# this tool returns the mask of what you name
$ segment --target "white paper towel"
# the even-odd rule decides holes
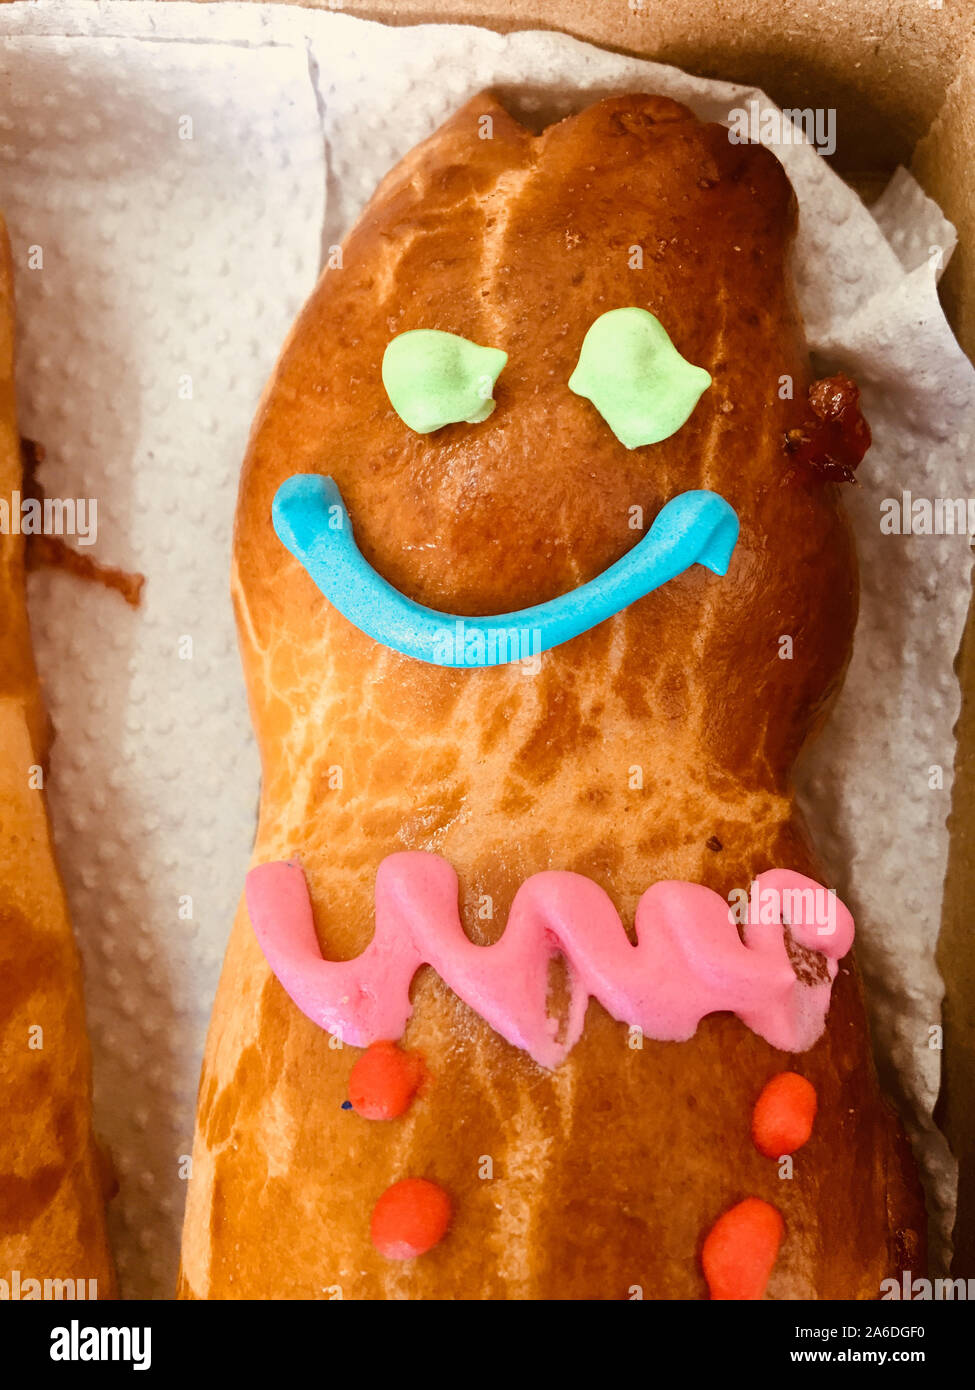
[[[11,228],[20,324],[19,389],[22,432],[47,446],[41,478],[49,495],[98,499],[98,538],[87,554],[146,573],[143,606],[134,613],[116,595],[50,571],[33,575],[29,592],[38,658],[57,735],[48,787],[59,855],[84,960],[96,1082],[96,1122],[114,1156],[122,1187],[110,1215],[123,1290],[130,1296],[172,1295],[184,1194],[180,1156],[189,1154],[200,1056],[225,940],[253,835],[259,771],[242,689],[228,591],[231,528],[239,467],[256,399],[285,333],[317,273],[324,192],[321,128],[302,45],[261,48],[102,37],[59,39],[17,37],[4,42],[0,198]],[[6,11],[5,30],[31,27],[36,16]],[[43,269],[26,269],[31,246],[43,248]]]
[[[333,14],[264,6],[46,3],[0,6],[4,94],[0,107],[0,194],[14,243],[22,328],[20,378],[23,430],[48,446],[42,478],[50,494],[99,498],[97,557],[147,574],[144,608],[133,614],[113,595],[49,572],[33,576],[31,598],[38,652],[58,733],[50,786],[56,837],[85,962],[95,1062],[97,1123],[112,1147],[123,1183],[111,1219],[126,1294],[167,1297],[173,1288],[182,1204],[181,1157],[190,1151],[195,1093],[206,1022],[254,828],[258,774],[237,659],[226,581],[236,477],[257,396],[297,307],[314,282],[320,248],[338,241],[386,169],[469,96],[491,84],[519,116],[538,126],[606,94],[634,89],[664,91],[718,121],[762,94],[600,51],[555,33],[504,35],[455,25],[392,30]],[[856,918],[881,1057],[915,1108],[915,1138],[940,1212],[951,1211],[951,1160],[930,1119],[941,1055],[928,1046],[942,996],[934,961],[945,863],[958,692],[952,670],[969,594],[970,551],[965,537],[882,535],[879,502],[889,496],[964,497],[966,450],[975,428],[975,376],[940,315],[934,284],[954,242],[952,230],[907,175],[900,174],[871,214],[808,146],[778,145],[803,209],[795,274],[812,347],[824,367],[845,366],[859,381],[876,442],[846,498],[859,535],[864,595],[856,654],[836,715],[806,767],[806,793],[821,847]],[[44,271],[27,270],[27,247],[44,247]]]

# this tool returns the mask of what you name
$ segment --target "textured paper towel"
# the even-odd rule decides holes
[[[324,189],[320,124],[303,48],[243,49],[99,38],[58,40],[20,37],[4,44],[0,182],[15,255],[21,336],[19,374],[22,431],[48,448],[41,477],[50,495],[97,497],[99,530],[91,555],[147,574],[143,607],[134,613],[116,595],[46,571],[32,577],[30,595],[38,656],[57,733],[48,796],[72,913],[83,949],[96,1081],[96,1124],[113,1151],[122,1189],[110,1213],[123,1290],[130,1296],[166,1296],[172,1293],[184,1192],[179,1161],[189,1152],[200,1055],[227,930],[253,835],[258,777],[227,595],[231,529],[238,471],[257,394],[317,269]],[[26,270],[30,246],[43,248],[43,270]],[[180,140],[180,120],[193,120],[193,140]]]
[[[140,567],[149,577],[144,610],[133,615],[112,596],[45,573],[31,582],[38,646],[59,733],[50,798],[72,907],[85,955],[97,1081],[97,1118],[123,1173],[113,1224],[127,1294],[165,1297],[172,1291],[182,1194],[178,1157],[188,1152],[203,1031],[252,836],[258,781],[235,652],[226,577],[235,477],[260,386],[297,305],[313,281],[319,246],[337,242],[387,168],[477,89],[493,84],[516,113],[536,126],[609,93],[635,88],[668,92],[714,120],[762,95],[594,49],[558,34],[496,34],[459,26],[388,30],[343,16],[271,7],[64,3],[0,7],[0,33],[28,34],[0,57],[8,92],[0,172],[19,265],[24,429],[48,444],[48,491],[100,498],[99,558]],[[839,709],[806,768],[806,799],[837,885],[856,913],[881,1058],[915,1108],[915,1137],[937,1204],[951,1209],[952,1165],[929,1118],[940,1071],[928,1030],[938,1022],[941,991],[932,956],[939,922],[958,692],[952,672],[969,590],[970,553],[964,536],[883,536],[879,506],[885,496],[964,497],[966,448],[975,426],[973,374],[942,319],[934,285],[953,244],[953,232],[908,176],[900,174],[871,214],[807,146],[777,145],[803,207],[795,270],[811,344],[823,366],[847,366],[861,383],[876,442],[847,498],[859,535],[864,595],[856,655]],[[24,269],[30,244],[45,246],[44,273]],[[194,142],[176,141],[178,116],[194,115]],[[193,896],[193,921],[180,920],[179,900]],[[193,659],[178,658],[182,636],[193,637]],[[193,378],[193,400],[179,398],[183,376]]]

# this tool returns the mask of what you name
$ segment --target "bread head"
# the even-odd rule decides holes
[[[698,568],[545,663],[553,685],[582,669],[601,667],[614,646],[613,688],[630,706],[645,708],[652,729],[679,716],[695,758],[753,785],[782,789],[798,748],[835,688],[848,657],[857,607],[853,541],[835,493],[814,476],[790,477],[784,435],[808,414],[809,366],[785,268],[796,219],[795,199],[781,166],[764,147],[731,144],[723,127],[703,125],[676,102],[655,97],[609,99],[534,138],[487,96],[476,98],[386,178],[343,248],[343,267],[327,271],[297,325],[277,371],[273,398],[260,414],[242,479],[235,549],[235,595],[262,660],[246,663],[262,750],[274,757],[283,723],[270,670],[276,646],[288,654],[290,676],[311,692],[321,684],[322,651],[354,654],[371,673],[392,663],[323,604],[308,576],[282,550],[269,516],[275,490],[292,472],[326,472],[336,480],[348,505],[358,544],[378,572],[411,599],[456,614],[502,613],[552,598],[599,574],[640,540],[634,507],[648,525],[667,500],[690,488],[712,488],[736,507],[743,529],[726,583]],[[598,315],[630,304],[653,311],[688,361],[706,366],[714,381],[684,427],[648,449],[626,450],[592,405],[567,387],[586,331]],[[424,326],[449,331],[508,352],[490,420],[418,436],[396,416],[382,387],[382,352],[393,335]],[[493,701],[518,677],[510,672],[419,672],[401,667],[431,700],[482,688]],[[778,638],[801,633],[785,683]],[[756,730],[753,711],[768,704],[769,718]],[[688,632],[699,645],[689,661]]]

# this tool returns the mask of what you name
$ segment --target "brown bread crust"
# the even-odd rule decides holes
[[[670,100],[644,95],[607,100],[535,137],[482,94],[388,174],[297,322],[258,412],[241,480],[232,584],[264,779],[254,862],[299,855],[306,871],[325,955],[348,958],[371,938],[374,871],[389,852],[426,848],[447,857],[459,874],[464,925],[477,941],[497,939],[516,889],[530,873],[557,867],[591,875],[630,922],[639,895],[658,878],[698,880],[725,894],[775,865],[823,877],[793,801],[790,768],[838,689],[849,655],[858,599],[853,541],[833,486],[806,475],[784,482],[783,434],[802,422],[810,368],[785,269],[796,209],[784,171],[765,149],[738,145]],[[768,1291],[769,1298],[877,1298],[881,1279],[907,1262],[918,1271],[924,1219],[906,1143],[877,1088],[858,982],[848,960],[840,970],[825,1038],[801,1058],[779,1054],[728,1014],[706,1018],[692,1042],[627,1048],[627,1030],[591,1002],[584,1037],[562,1068],[548,1074],[494,1033],[427,968],[417,978],[406,1044],[424,1054],[432,1081],[403,1119],[378,1124],[341,1109],[357,1048],[339,1049],[293,1005],[266,966],[242,906],[234,926],[204,1062],[180,1287],[185,1297],[349,1298],[616,1298],[695,1299],[708,1296],[698,1258],[705,1233],[724,1208],[752,1193],[777,1205],[788,1229]],[[637,505],[648,523],[681,490],[712,487],[738,509],[742,533],[726,579],[696,567],[591,632],[546,655],[535,677],[511,667],[461,672],[427,666],[380,647],[341,618],[274,536],[270,501],[284,478],[305,470],[337,480],[365,558],[409,597],[452,613],[496,614],[548,599],[594,577],[641,538],[627,523]],[[587,328],[601,312],[632,303],[656,312],[683,355],[715,379],[686,425],[662,444],[627,452],[590,405],[566,387]],[[384,347],[394,334],[417,327],[444,329],[509,352],[490,421],[418,437],[391,410],[379,376]],[[440,1246],[412,1263],[388,1262],[369,1245],[369,1213],[386,1186],[405,1175],[433,1178],[453,1197],[454,1223]],[[750,1111],[766,1079],[792,1064],[817,1086],[820,1118],[789,1182],[750,1142]],[[780,635],[794,637],[794,659],[779,659]],[[794,400],[778,399],[781,377],[794,379]],[[476,915],[485,894],[494,902],[492,922]]]
[[[9,1282],[14,1270],[24,1280],[96,1280],[99,1298],[115,1297],[115,1274],[107,1240],[104,1203],[111,1177],[92,1133],[90,1056],[83,1009],[81,968],[53,850],[42,790],[30,786],[30,770],[46,762],[48,728],[30,642],[24,578],[24,538],[18,535],[0,534],[0,1117],[0,1278]],[[0,218],[0,496],[8,502],[22,486],[21,450],[15,409],[13,279],[6,229]]]

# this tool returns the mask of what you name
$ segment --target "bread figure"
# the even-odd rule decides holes
[[[26,491],[14,396],[14,320],[13,275],[5,225],[0,218],[0,502],[6,510],[0,532],[0,1117],[0,1297],[16,1300],[114,1297],[115,1277],[106,1235],[105,1194],[113,1179],[92,1133],[90,1056],[83,1009],[81,968],[55,857],[44,803],[43,772],[47,760],[48,725],[32,654],[25,593],[24,542],[17,520]]]
[[[658,96],[614,97],[534,136],[487,94],[474,99],[387,175],[297,321],[261,403],[242,472],[231,581],[263,775],[257,843],[216,1000],[201,1085],[179,1288],[189,1298],[539,1299],[878,1298],[882,1278],[922,1264],[923,1210],[906,1141],[878,1089],[851,945],[853,921],[827,881],[795,804],[790,770],[835,697],[849,657],[857,607],[855,547],[839,494],[870,440],[848,380],[814,384],[785,265],[797,217],[793,192],[776,158]]]

